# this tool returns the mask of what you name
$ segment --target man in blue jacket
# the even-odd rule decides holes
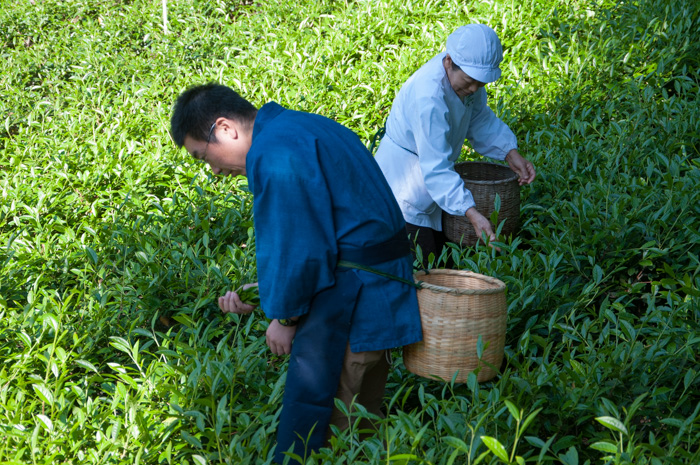
[[[482,24],[471,24],[459,28],[448,37],[445,51],[432,58],[410,77],[397,94],[386,123],[386,131],[375,156],[395,195],[407,224],[407,229],[421,247],[425,258],[431,251],[438,257],[446,240],[442,230],[443,211],[453,215],[466,215],[472,224],[478,238],[484,233],[491,241],[496,238],[489,220],[476,210],[473,197],[454,168],[466,138],[477,153],[498,160],[505,160],[518,175],[520,184],[530,184],[536,176],[533,164],[519,154],[516,137],[507,125],[497,117],[487,104],[485,85],[498,79],[501,75],[502,50],[500,40],[492,29]]]
[[[280,463],[288,449],[303,457],[309,451],[325,445],[336,395],[349,405],[354,395],[371,411],[379,415],[388,369],[385,350],[419,341],[422,335],[415,289],[401,280],[412,281],[412,262],[402,214],[378,166],[358,137],[350,130],[323,116],[288,110],[271,101],[258,109],[231,89],[214,83],[188,89],[177,100],[170,123],[176,145],[185,147],[192,156],[209,164],[215,175],[246,175],[253,198],[257,266],[261,306],[271,321],[265,337],[274,354],[291,354],[277,438],[276,461]],[[232,291],[218,299],[223,312],[246,313],[253,310]],[[349,262],[369,267],[401,279],[389,279],[378,274],[342,265]],[[301,441],[312,432],[308,445]],[[358,358],[362,360],[360,371],[356,370]],[[343,424],[336,413],[334,421]]]

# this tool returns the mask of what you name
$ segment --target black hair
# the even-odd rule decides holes
[[[214,82],[192,87],[183,92],[175,102],[171,119],[171,134],[178,147],[183,147],[185,137],[189,135],[193,139],[203,141],[209,137],[211,125],[220,117],[224,117],[238,121],[244,124],[253,124],[257,112],[257,108],[232,89]],[[211,140],[216,141],[215,134]]]

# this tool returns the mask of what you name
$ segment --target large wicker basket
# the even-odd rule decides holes
[[[504,283],[498,279],[467,271],[438,269],[414,274],[416,282],[422,282],[422,288],[417,292],[423,330],[423,341],[403,347],[403,355],[405,367],[414,374],[429,378],[440,378],[449,382],[457,372],[456,382],[465,382],[469,373],[480,367],[476,381],[483,382],[494,377],[502,362],[504,351],[507,309]],[[481,335],[484,349],[480,361],[477,355],[477,342]]]
[[[471,191],[478,211],[488,219],[494,211],[495,199],[498,193],[501,203],[498,221],[506,220],[501,232],[502,236],[516,235],[519,229],[520,199],[518,175],[507,166],[493,163],[479,162],[463,162],[455,165],[455,169],[465,183],[465,187]],[[443,217],[443,227],[446,237],[453,242],[467,246],[475,245],[478,239],[471,223],[466,216],[456,216],[445,213]],[[494,225],[494,230],[498,225]]]

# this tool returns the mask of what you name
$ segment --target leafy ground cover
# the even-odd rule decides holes
[[[700,205],[699,6],[693,0],[583,1],[458,1],[169,2],[165,32],[161,2],[106,0],[3,1],[0,16],[3,67],[0,80],[0,456],[3,463],[269,463],[284,379],[285,360],[268,354],[264,342],[265,319],[220,315],[213,300],[224,290],[255,279],[251,200],[241,179],[216,179],[172,144],[167,131],[171,103],[189,85],[214,80],[234,86],[258,105],[272,99],[290,108],[321,113],[351,127],[368,143],[386,116],[397,88],[417,67],[440,50],[451,29],[469,22],[486,22],[497,30],[506,49],[503,78],[489,89],[492,105],[517,133],[523,153],[535,162],[540,176],[532,186],[522,189],[522,231],[517,238],[502,242],[502,255],[485,247],[448,250],[459,266],[500,278],[508,284],[509,315],[505,364],[493,382],[454,384],[425,380],[406,372],[398,355],[387,390],[388,415],[376,437],[360,443],[354,428],[338,437],[333,448],[309,458],[309,463],[374,463],[421,464],[533,463],[700,464]]]

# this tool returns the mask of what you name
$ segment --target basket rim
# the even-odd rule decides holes
[[[484,165],[493,166],[506,169],[512,172],[512,175],[505,179],[499,180],[473,180],[465,177],[459,173],[457,173],[462,179],[463,181],[468,182],[472,184],[483,185],[487,185],[502,184],[512,182],[518,180],[518,174],[512,171],[508,166],[501,164],[488,162],[474,161],[464,161],[455,164],[455,172],[457,172],[456,167],[458,166],[471,165]]]
[[[496,278],[466,270],[436,269],[421,271],[414,273],[414,281],[421,286],[421,289],[428,289],[435,292],[445,293],[453,295],[487,295],[496,294],[506,291],[506,286],[504,282]],[[440,286],[428,283],[419,279],[421,276],[430,275],[457,275],[470,278],[478,279],[497,286],[496,288],[482,289],[464,289],[452,288],[444,286]]]

